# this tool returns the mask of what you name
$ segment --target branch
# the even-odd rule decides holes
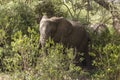
[[[68,10],[72,18],[74,17],[72,14],[71,10],[70,9],[66,3],[66,1],[64,0],[64,4],[63,2],[64,5]]]
[[[113,7],[109,4],[111,3],[109,3],[104,0],[94,0],[94,1],[103,7],[108,10],[110,10],[110,7]]]
[[[113,9],[120,10],[118,8],[110,4],[111,3],[104,1],[106,0],[94,0],[94,1],[103,7],[107,10],[111,11],[111,9]]]
[[[112,16],[116,16],[116,13],[119,18],[120,16],[118,15],[120,15],[118,11],[119,11],[119,9],[113,5],[112,5],[108,2],[107,2],[104,0],[94,0],[95,2],[99,4],[99,5],[103,7],[107,10],[111,12]]]

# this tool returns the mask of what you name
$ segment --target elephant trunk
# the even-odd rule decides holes
[[[40,38],[40,42],[42,47],[45,47],[47,39],[47,37],[45,36],[41,36]]]

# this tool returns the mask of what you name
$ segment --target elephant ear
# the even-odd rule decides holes
[[[45,20],[49,18],[48,17],[47,15],[44,15],[41,20],[40,22]]]
[[[40,32],[40,28],[41,26],[44,22],[44,21],[48,20],[48,18],[45,14],[40,21],[40,25],[39,30]]]
[[[69,36],[73,29],[72,25],[69,21],[62,17],[53,17],[52,16],[51,21],[54,21],[55,22],[57,26],[56,37],[60,37],[65,38],[68,36]]]

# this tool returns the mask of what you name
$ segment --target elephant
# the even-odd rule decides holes
[[[91,64],[90,60],[90,56],[88,52],[89,52],[89,47],[88,49],[89,45],[90,39],[89,35],[84,27],[79,24],[78,22],[65,19],[64,17],[52,17],[48,18],[47,16],[43,16],[40,22],[40,28],[39,26],[40,36],[40,41],[39,41],[41,46],[44,47],[45,47],[46,41],[50,38],[48,37],[52,38],[55,43],[62,43],[65,47],[72,48],[76,49],[78,53],[79,52],[84,53],[85,61],[83,61],[83,66],[90,66]],[[74,64],[78,65],[80,64],[79,61],[80,57],[78,54],[76,57],[76,63]]]
[[[107,28],[106,24],[102,23],[94,23],[96,24],[91,24],[90,26],[90,30],[94,33],[98,35],[100,35],[105,32],[109,32],[108,27]]]

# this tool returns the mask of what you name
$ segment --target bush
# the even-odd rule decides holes
[[[7,44],[9,44],[10,46],[12,39],[11,40],[12,36],[13,35],[18,31],[22,31],[23,34],[27,34],[29,32],[27,31],[28,27],[29,27],[33,28],[31,27],[36,24],[35,21],[35,16],[34,12],[29,6],[24,3],[20,2],[15,2],[17,3],[10,1],[12,2],[5,4],[7,5],[0,5],[1,7],[0,12],[2,12],[0,15],[0,30],[3,30],[1,31],[6,33],[5,34],[6,37],[3,41],[5,40]]]
[[[1,34],[0,39],[0,45],[2,48],[3,44],[5,44],[6,40],[5,42],[6,36],[6,32],[2,29],[0,29],[0,36]]]
[[[52,80],[76,80],[89,79],[87,78],[94,80],[119,80],[120,72],[120,35],[115,33],[113,34],[107,33],[103,33],[103,34],[99,36],[95,34],[91,33],[92,44],[92,48],[90,52],[90,54],[94,56],[93,65],[94,65],[96,69],[92,71],[91,69],[90,72],[86,71],[85,71],[79,66],[75,66],[74,61],[75,56],[76,56],[74,51],[71,47],[71,49],[66,48],[61,44],[56,44],[55,45],[53,41],[48,42],[46,46],[47,50],[46,52],[45,48],[38,49],[39,47],[39,37],[40,39],[39,32],[39,27],[35,19],[36,15],[42,15],[43,13],[47,13],[51,16],[62,16],[67,15],[62,11],[60,10],[61,4],[54,2],[48,0],[43,4],[38,4],[34,13],[34,10],[30,5],[23,2],[18,1],[14,2],[15,1],[9,1],[9,3],[5,3],[4,5],[0,5],[0,13],[1,11],[0,18],[0,71],[4,72],[8,72],[10,75],[11,80],[47,80],[45,79]],[[51,47],[50,44],[54,44]],[[45,53],[47,52],[48,54]]]
[[[38,24],[40,20],[44,14],[48,15],[49,17],[54,16],[62,17],[61,16],[63,17],[67,15],[64,11],[65,10],[61,10],[61,8],[62,4],[58,1],[48,0],[41,0],[38,5],[37,4],[35,10],[36,16],[38,19]]]
[[[13,38],[13,42],[12,40],[10,47],[9,45],[2,48],[1,47],[2,52],[1,50],[1,56],[2,70],[5,71],[12,71],[21,70],[25,70],[32,66],[35,66],[36,62],[36,58],[38,54],[38,48],[39,44],[38,46],[39,37],[38,33],[35,33],[37,32],[33,29],[31,29],[29,28],[28,30],[29,34],[29,38],[27,35],[23,35],[21,31],[16,32],[12,38]]]
[[[19,79],[40,80],[44,80],[48,79],[51,80],[55,80],[68,79],[66,80],[80,79],[84,77],[89,76],[89,74],[88,73],[83,71],[81,67],[77,66],[76,67],[74,63],[73,65],[73,60],[75,57],[75,56],[74,52],[72,48],[70,49],[64,48],[63,45],[60,44],[54,45],[50,47],[49,43],[48,42],[47,45],[47,51],[48,55],[45,54],[45,50],[43,49],[38,50],[38,46],[37,42],[34,42],[34,40],[37,41],[39,40],[36,40],[38,36],[37,35],[35,36],[34,30],[30,29],[29,31],[31,32],[31,37],[33,37],[33,34],[36,39],[30,38],[24,35],[22,37],[22,32],[17,32],[15,36],[14,35],[14,40],[11,45],[12,49],[7,49],[5,50],[9,50],[4,53],[7,53],[4,57],[2,61],[2,66],[3,70],[8,72],[9,71],[13,72],[14,70],[14,73],[12,73],[10,78],[14,80],[15,78],[15,80],[21,78]],[[53,42],[49,42],[51,43],[55,44]],[[62,54],[64,53],[64,50],[66,54]],[[19,34],[19,38],[18,36]],[[9,52],[9,55],[8,53]]]
[[[52,80],[59,80],[64,79],[62,80],[67,79],[69,80],[74,79],[78,79],[81,77],[79,76],[85,74],[84,70],[83,72],[81,68],[82,67],[76,66],[74,65],[76,64],[72,64],[75,62],[73,62],[76,55],[73,53],[75,53],[72,48],[70,49],[65,48],[62,44],[54,44],[54,42],[50,40],[46,45],[46,48],[41,49],[41,56],[43,57],[39,58],[39,59],[37,63],[38,63],[36,67],[37,71],[36,69],[37,73],[37,78],[41,80],[47,80],[45,79]],[[47,49],[47,51],[44,49],[48,48]],[[51,43],[52,45],[52,46],[50,45]],[[47,52],[47,54],[45,53]]]
[[[94,44],[93,45],[93,51],[91,53],[96,55],[96,57],[93,63],[94,63],[95,66],[97,66],[98,71],[96,71],[96,73],[94,75],[94,79],[101,80],[101,79],[106,80],[112,80],[110,79],[115,80],[117,80],[118,76],[119,78],[120,65],[120,61],[119,57],[120,59],[120,53],[119,55],[120,51],[120,47],[119,43],[120,44],[118,40],[120,39],[119,35],[117,34],[112,35],[114,34],[106,34],[108,35],[103,35],[98,37],[97,35],[94,39],[96,40]]]

